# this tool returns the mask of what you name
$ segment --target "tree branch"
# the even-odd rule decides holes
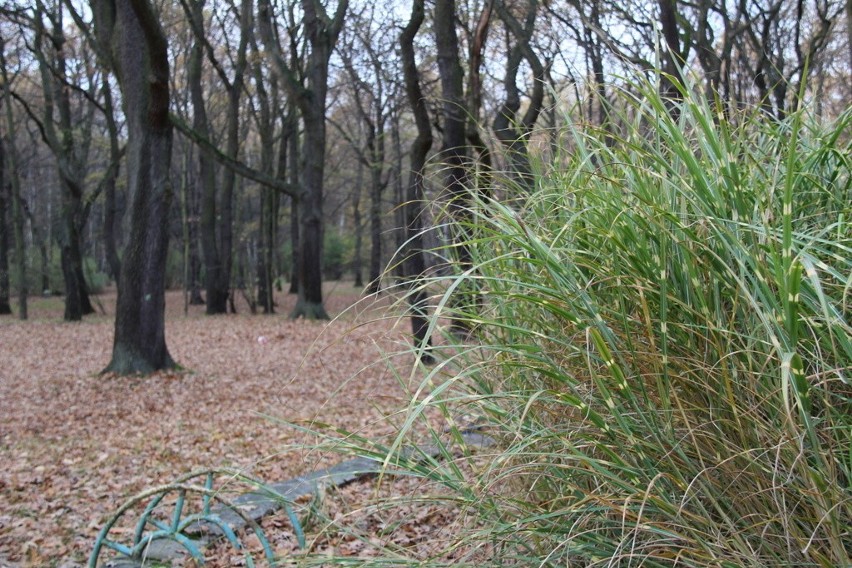
[[[231,157],[222,152],[213,144],[193,129],[180,118],[171,112],[169,116],[174,127],[187,138],[209,153],[221,164],[240,176],[276,190],[291,197],[298,198],[305,192],[296,186],[258,171]]]

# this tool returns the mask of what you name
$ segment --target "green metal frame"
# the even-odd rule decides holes
[[[272,549],[260,525],[237,506],[224,497],[220,490],[214,490],[213,483],[216,476],[228,476],[229,481],[238,481],[252,486],[257,493],[261,493],[280,501],[293,527],[299,546],[305,548],[304,532],[289,499],[271,489],[259,480],[250,477],[236,470],[226,469],[210,469],[191,473],[179,478],[173,483],[155,487],[138,494],[127,501],[116,511],[99,532],[88,563],[88,568],[97,568],[101,552],[105,549],[112,549],[125,558],[142,561],[149,546],[156,540],[171,540],[182,546],[197,564],[204,565],[204,557],[198,542],[186,535],[187,529],[206,524],[216,526],[234,548],[244,553],[247,566],[255,566],[253,556],[245,550],[237,534],[212,507],[229,510],[241,518],[246,527],[251,527],[262,546],[267,561],[271,566],[275,558]],[[147,500],[147,505],[136,523],[132,543],[125,544],[109,538],[109,534],[125,513]],[[151,516],[169,494],[178,494],[170,522],[166,523]],[[187,499],[192,496],[201,496],[201,512],[183,516]],[[191,481],[204,477],[204,485],[196,485]]]

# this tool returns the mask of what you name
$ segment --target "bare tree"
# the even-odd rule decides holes
[[[24,209],[22,205],[21,191],[15,140],[15,126],[12,108],[11,78],[6,57],[6,42],[0,35],[0,77],[3,87],[3,101],[5,102],[6,120],[8,131],[8,149],[4,148],[3,154],[4,162],[4,173],[10,177],[12,220],[14,241],[16,275],[18,283],[18,318],[25,321],[28,317],[28,300],[27,269],[24,234]]]
[[[195,42],[190,59],[189,79],[193,108],[193,128],[202,137],[212,142],[213,137],[207,113],[202,78],[202,63],[206,54],[227,94],[226,130],[224,155],[232,160],[238,159],[240,144],[240,111],[247,67],[247,51],[253,28],[252,0],[242,0],[240,8],[231,5],[231,11],[236,12],[239,25],[239,42],[233,57],[233,70],[230,76],[219,61],[211,44],[206,36],[204,20],[204,0],[196,0],[189,6],[186,1],[182,2],[195,35]],[[209,148],[202,147],[199,157],[202,193],[201,226],[202,251],[205,265],[206,310],[208,314],[226,313],[230,288],[233,246],[233,209],[236,174],[232,168],[224,168],[221,184],[217,184],[215,165],[216,158]]]
[[[408,299],[411,309],[411,321],[415,347],[424,351],[423,362],[431,362],[433,358],[428,352],[432,342],[428,334],[429,323],[426,304],[428,297],[420,280],[424,275],[426,268],[423,240],[423,218],[425,209],[424,194],[424,174],[427,157],[433,143],[433,137],[428,109],[421,85],[415,57],[414,40],[425,18],[424,0],[413,0],[410,20],[402,31],[399,38],[402,67],[407,97],[413,113],[417,134],[410,148],[410,169],[405,201],[403,205],[405,217],[405,245],[403,251],[403,274],[410,284]]]
[[[9,261],[8,254],[9,246],[8,215],[10,199],[8,195],[9,191],[5,176],[5,154],[2,137],[0,140],[0,315],[7,315],[12,314],[10,299]]]
[[[393,55],[393,43],[383,43],[378,31],[388,28],[389,24],[375,21],[375,13],[371,12],[352,24],[353,33],[339,50],[346,72],[352,104],[359,123],[353,131],[345,125],[333,123],[350,144],[360,163],[359,168],[364,165],[369,171],[369,186],[370,208],[369,214],[370,238],[369,282],[367,286],[367,293],[376,293],[380,290],[381,279],[384,269],[382,245],[382,217],[385,212],[383,194],[390,181],[391,172],[387,162],[387,141],[386,128],[392,107],[395,103],[394,85],[387,75]]]
[[[530,0],[523,23],[519,22],[507,8],[502,0],[495,0],[498,13],[515,40],[507,56],[504,86],[506,97],[498,112],[493,125],[496,136],[505,147],[509,155],[510,174],[519,187],[529,191],[534,187],[529,157],[528,140],[542,110],[544,98],[544,86],[546,78],[546,69],[531,44],[534,31],[538,6],[536,0]],[[532,92],[526,110],[522,117],[518,117],[521,101],[517,80],[521,62],[525,59],[533,70]]]
[[[94,312],[83,270],[82,237],[91,206],[99,192],[85,192],[85,185],[96,105],[90,104],[80,120],[73,120],[71,92],[82,88],[72,88],[67,66],[67,53],[69,46],[62,23],[62,4],[57,5],[53,11],[48,11],[42,1],[38,0],[33,11],[32,24],[34,35],[32,51],[39,64],[43,98],[42,117],[23,102],[29,115],[38,124],[43,140],[55,156],[62,197],[61,212],[61,227],[56,236],[60,248],[61,264],[65,290],[65,320],[74,321]],[[85,96],[93,101],[97,82],[93,75],[94,65],[88,65],[85,81],[89,86]],[[51,24],[49,29],[45,27],[45,19]],[[79,42],[81,48],[86,43]]]
[[[172,143],[172,125],[169,119],[169,66],[167,41],[152,5],[146,0],[93,0],[92,8],[102,45],[111,45],[111,63],[122,91],[128,134],[127,164],[129,201],[128,238],[121,264],[112,358],[105,371],[121,374],[146,373],[176,366],[166,346],[164,319],[165,297],[165,270],[169,234],[167,229],[168,213],[171,201],[170,170]]]
[[[303,164],[301,179],[304,188],[299,200],[300,214],[300,258],[298,299],[291,318],[328,319],[323,305],[322,284],[323,186],[326,134],[326,99],[328,88],[328,70],[331,54],[344,23],[349,0],[339,0],[334,16],[329,16],[324,7],[318,0],[302,0],[303,24],[310,48],[305,63],[305,76],[308,84],[303,85],[287,61],[274,37],[272,8],[269,0],[258,0],[258,23],[261,37],[274,66],[288,92],[298,106],[304,123]]]

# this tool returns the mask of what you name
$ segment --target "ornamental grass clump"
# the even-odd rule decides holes
[[[727,115],[699,95],[684,89],[675,113],[651,85],[633,86],[618,96],[620,127],[612,133],[578,129],[567,133],[563,152],[537,180],[535,191],[511,204],[506,199],[473,205],[465,234],[475,267],[453,281],[436,315],[467,319],[477,345],[450,345],[433,376],[456,368],[455,378],[412,407],[416,414],[443,396],[449,416],[463,405],[498,442],[492,458],[480,457],[463,494],[475,528],[448,547],[458,562],[560,566],[849,566],[852,551],[852,402],[849,304],[852,297],[852,191],[849,111],[830,125],[820,125],[799,111],[780,123],[758,112]],[[453,304],[452,293],[463,288],[479,296],[469,309]],[[432,477],[448,486],[454,468],[434,465]]]

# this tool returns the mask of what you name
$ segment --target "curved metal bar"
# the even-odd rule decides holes
[[[210,514],[210,507],[211,497],[208,495],[204,495],[202,503],[202,510],[204,514]],[[206,476],[204,487],[209,490],[212,490],[213,486],[213,480],[214,478],[213,473],[208,472]]]
[[[182,546],[188,551],[192,558],[202,565],[204,564],[204,557],[198,547],[187,537],[179,533],[175,533],[165,530],[160,530],[149,534],[144,537],[142,542],[138,543],[133,549],[130,557],[135,558],[144,558],[144,550],[156,540],[171,540],[176,542]]]
[[[187,517],[181,525],[181,532],[193,524],[200,522],[206,522],[217,525],[224,535],[235,548],[242,551],[242,545],[232,528],[220,517],[215,514],[200,514]]]
[[[261,528],[259,524],[255,523],[252,528],[255,534],[264,549],[264,553],[271,567],[274,565],[274,553],[271,546]],[[247,564],[253,566],[253,560],[250,556],[246,558]]]
[[[238,550],[245,550],[234,530],[217,514],[211,511],[211,504],[215,502],[240,517],[246,527],[250,526],[264,549],[264,555],[271,565],[274,561],[274,554],[271,546],[259,524],[231,502],[223,497],[219,491],[212,488],[215,474],[225,474],[254,486],[261,491],[280,500],[293,527],[300,547],[305,547],[305,537],[300,523],[291,506],[291,501],[277,492],[266,487],[262,482],[231,469],[218,469],[191,473],[180,477],[175,483],[159,486],[140,493],[126,502],[117,510],[100,531],[88,563],[89,568],[96,568],[100,554],[104,546],[128,557],[140,558],[147,547],[156,540],[168,539],[176,542],[186,549],[193,558],[203,565],[203,555],[192,539],[182,534],[189,526],[202,521],[209,522],[219,527],[226,538]],[[124,514],[139,503],[152,497],[135,527],[133,547],[128,547],[107,538],[110,531]],[[170,525],[150,516],[168,494],[178,492],[178,497]],[[202,513],[190,515],[181,521],[187,493],[202,495]],[[205,475],[204,487],[185,483]],[[247,566],[254,566],[254,561],[250,553],[244,552]],[[144,529],[149,524],[159,529],[144,535]]]
[[[110,518],[101,530],[96,538],[95,544],[87,564],[88,568],[96,568],[99,555],[104,545],[121,553],[121,549],[127,548],[113,541],[109,541],[106,537],[110,531],[124,514],[128,510],[144,499],[166,492],[170,486],[168,485],[162,485],[150,489],[138,494],[123,504]],[[162,499],[162,495],[158,498]]]
[[[143,536],[145,527],[151,514],[168,493],[169,492],[164,492],[154,497],[143,512],[138,521],[134,533],[134,545],[141,541]]]
[[[101,542],[106,547],[116,551],[125,556],[132,556],[132,549],[128,547],[117,542],[105,539]]]
[[[300,548],[306,548],[306,538],[300,522],[293,509],[289,501],[283,501],[283,507],[293,527],[297,542]]]
[[[261,487],[259,491],[281,502],[284,510],[293,527],[297,542],[300,548],[305,548],[306,544],[305,536],[300,522],[291,505],[292,501],[282,494],[268,487]]]
[[[180,518],[182,514],[185,502],[186,494],[186,490],[185,489],[178,491],[178,498],[175,507],[172,520],[172,530],[177,532],[180,524]]]

